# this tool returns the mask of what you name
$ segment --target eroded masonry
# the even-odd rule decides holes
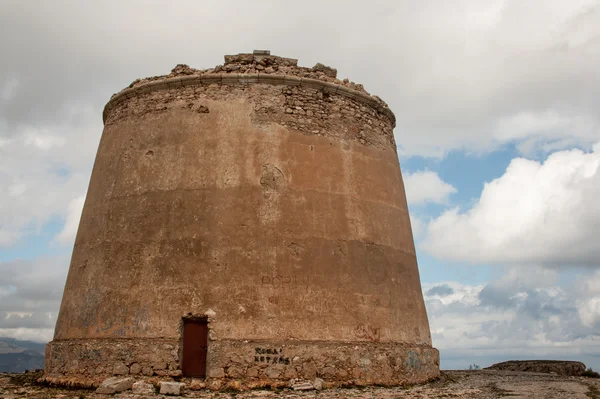
[[[433,348],[420,283],[406,199],[393,134],[396,118],[384,102],[354,83],[336,78],[337,71],[319,63],[313,68],[297,67],[297,60],[273,56],[264,51],[225,57],[225,64],[209,70],[196,70],[180,64],[167,76],[138,80],[111,98],[104,110],[104,127],[79,228],[53,342],[47,345],[46,379],[51,382],[96,384],[109,376],[130,374],[138,377],[205,378],[210,388],[285,386],[293,379],[324,381],[324,386],[381,384],[388,385],[421,382],[439,375],[439,353]]]

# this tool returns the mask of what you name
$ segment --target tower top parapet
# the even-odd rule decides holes
[[[311,68],[298,66],[298,59],[283,57],[272,55],[269,50],[255,50],[251,53],[242,53],[235,55],[224,55],[224,65],[218,65],[213,68],[203,69],[192,68],[185,64],[177,64],[168,75],[149,77],[135,80],[125,89],[113,95],[104,110],[104,120],[111,108],[124,99],[142,92],[158,90],[184,85],[219,83],[233,84],[238,83],[259,83],[279,85],[301,86],[317,90],[324,90],[331,94],[337,94],[370,106],[387,116],[395,126],[395,116],[386,103],[378,96],[369,94],[364,88],[362,84],[358,84],[346,79],[341,80],[337,78],[337,70],[320,62]]]

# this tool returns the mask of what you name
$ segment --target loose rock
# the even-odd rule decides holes
[[[176,382],[164,382],[164,381],[160,383],[160,394],[167,395],[180,395],[182,389],[185,384]]]
[[[113,370],[113,374],[118,375],[125,375],[129,374],[129,369],[125,364],[121,363],[116,363],[114,366]]]
[[[316,390],[322,390],[323,388],[323,380],[321,378],[317,378],[313,381],[313,385]]]
[[[297,382],[292,385],[292,389],[298,391],[312,390],[316,388],[309,382],[305,381],[299,381],[301,382]]]
[[[144,381],[138,381],[133,384],[132,388],[132,392],[135,394],[153,394],[155,393],[155,389],[153,385]]]
[[[130,389],[131,389],[134,383],[134,379],[130,377],[112,377],[103,381],[99,387],[97,388],[96,393],[105,394],[112,394]]]

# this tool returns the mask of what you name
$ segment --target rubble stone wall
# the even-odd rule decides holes
[[[292,381],[322,379],[325,387],[352,385],[395,385],[426,381],[439,375],[439,354],[437,350],[427,346],[414,346],[390,343],[385,344],[328,342],[283,342],[220,340],[209,342],[206,385],[213,388],[234,387],[241,389],[264,387],[289,387]],[[115,375],[128,375],[139,378],[162,377],[180,379],[179,341],[170,339],[97,339],[93,340],[77,340],[55,341],[48,346],[47,353],[46,378],[48,382],[95,386],[108,377]]]
[[[347,88],[312,79],[303,79],[281,75],[272,75],[261,77],[257,75],[212,74],[205,76],[189,76],[164,79],[126,90],[111,99],[104,110],[104,118],[106,126],[125,117],[133,117],[170,110],[179,107],[186,107],[200,113],[207,113],[211,110],[202,104],[192,104],[199,99],[226,101],[233,98],[246,98],[254,104],[253,117],[256,121],[275,122],[308,135],[325,136],[342,140],[355,140],[362,144],[396,149],[393,133],[395,118],[392,112],[370,96]],[[343,130],[340,125],[346,125]]]

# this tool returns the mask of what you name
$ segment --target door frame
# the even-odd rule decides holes
[[[180,325],[180,336],[179,343],[180,341],[179,349],[180,369],[183,375],[184,348],[184,332],[186,323],[193,323],[202,324],[206,325],[207,333],[207,345],[206,368],[206,374],[208,370],[208,348],[210,340],[208,338],[210,328],[209,323],[208,317],[204,315],[194,315],[190,313],[181,318]],[[200,377],[193,377],[196,378],[202,378]]]

